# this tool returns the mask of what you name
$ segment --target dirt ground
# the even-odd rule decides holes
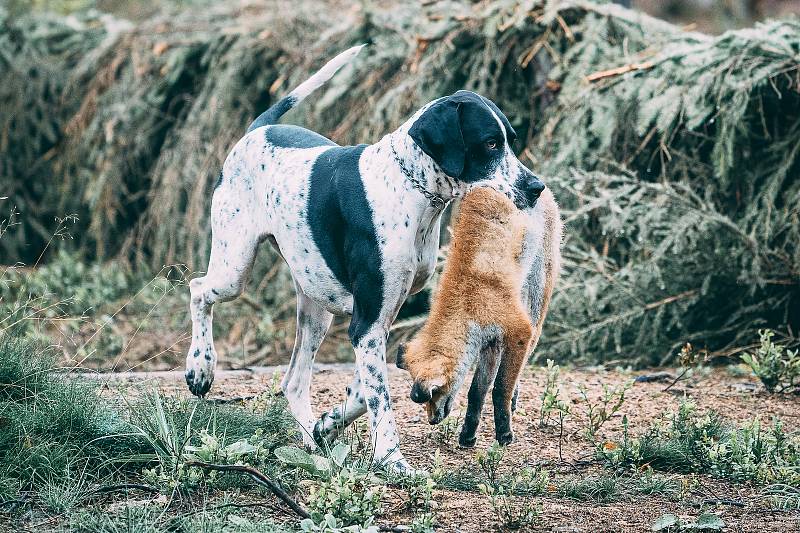
[[[704,511],[713,512],[726,522],[725,532],[783,532],[800,531],[800,511],[769,511],[759,489],[746,484],[736,484],[699,476],[684,476],[680,482],[692,485],[678,502],[664,497],[625,496],[610,503],[577,501],[554,495],[535,498],[541,506],[542,519],[536,531],[580,532],[628,532],[649,531],[654,521],[664,513],[672,513],[687,519],[695,518]],[[775,417],[780,418],[789,433],[800,430],[800,401],[797,397],[769,395],[750,377],[738,377],[724,368],[705,371],[664,391],[669,382],[636,383],[628,392],[622,409],[599,432],[599,442],[620,436],[622,416],[627,415],[632,435],[644,432],[654,420],[668,410],[675,410],[682,399],[692,399],[701,410],[714,409],[730,420],[743,422],[757,414],[766,425]],[[569,476],[583,477],[608,472],[592,461],[594,446],[581,436],[582,420],[571,417],[564,425],[565,440],[559,455],[559,427],[539,428],[540,397],[547,374],[543,368],[530,367],[523,376],[517,413],[514,418],[515,442],[507,449],[502,468],[512,472],[524,466],[544,465],[557,474],[550,481],[555,484]],[[428,424],[421,407],[408,398],[411,383],[407,373],[391,367],[390,386],[401,437],[401,450],[416,467],[432,469],[437,449],[447,470],[474,469],[476,452],[490,446],[494,439],[491,406],[487,402],[475,449],[469,450],[457,448],[457,431],[449,435]],[[473,492],[438,490],[435,496],[440,532],[479,532],[493,530],[498,522],[485,497]],[[210,395],[214,398],[249,397],[264,391],[279,368],[264,367],[245,371],[222,372],[216,379]],[[629,373],[597,369],[562,370],[562,395],[575,402],[578,397],[576,386],[584,384],[592,397],[600,397],[603,385],[617,386],[647,372]],[[353,371],[352,364],[321,365],[316,369],[312,389],[315,410],[319,412],[340,401]],[[180,371],[148,374],[133,374],[123,380],[156,380],[165,391],[188,396]],[[401,501],[377,521],[383,523],[406,523],[411,519],[400,510]],[[466,385],[451,416],[458,416],[466,410]]]

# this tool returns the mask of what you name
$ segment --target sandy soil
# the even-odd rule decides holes
[[[628,496],[608,504],[572,500],[555,495],[535,498],[543,510],[540,531],[578,532],[623,532],[648,531],[656,518],[668,512],[691,520],[705,510],[714,512],[727,523],[726,532],[779,532],[800,531],[800,513],[769,511],[757,488],[744,484],[734,484],[699,476],[683,499],[674,502],[662,497]],[[767,424],[775,417],[782,419],[788,432],[800,430],[800,401],[797,397],[768,395],[753,381],[746,377],[735,377],[726,370],[718,369],[676,384],[664,393],[667,383],[637,383],[631,388],[619,413],[606,424],[599,433],[600,442],[620,436],[622,416],[627,414],[632,434],[640,433],[667,410],[676,409],[682,399],[691,399],[702,409],[715,409],[728,419],[741,422],[758,415]],[[525,371],[521,384],[519,407],[513,423],[517,440],[508,448],[502,468],[511,471],[527,466],[544,465],[557,473],[551,480],[555,484],[569,476],[588,476],[603,473],[603,467],[586,460],[592,458],[594,446],[579,435],[584,423],[573,416],[564,425],[565,440],[559,458],[559,428],[553,427],[539,428],[540,397],[545,381],[545,370],[532,367]],[[411,383],[407,373],[394,368],[390,370],[391,391],[402,439],[401,450],[415,466],[431,469],[438,449],[446,470],[475,469],[475,453],[491,445],[494,439],[491,406],[487,404],[475,449],[465,450],[457,447],[457,431],[443,442],[441,429],[428,425],[422,409],[407,398]],[[440,531],[477,532],[495,530],[497,521],[485,497],[477,493],[443,490],[436,493]],[[248,397],[262,392],[272,380],[276,368],[260,368],[253,371],[224,372],[218,376],[211,393],[214,398]],[[322,411],[340,400],[352,374],[352,365],[322,365],[316,370],[312,390],[316,411]],[[578,397],[576,387],[583,383],[595,399],[602,394],[603,385],[618,386],[644,372],[633,374],[592,369],[562,371],[563,394],[574,402]],[[164,390],[187,395],[180,372],[131,376],[134,380],[155,379]],[[380,519],[381,523],[408,522],[399,505],[390,505],[389,513]],[[457,416],[467,408],[465,386],[452,415]],[[727,504],[708,505],[708,500],[730,500]]]

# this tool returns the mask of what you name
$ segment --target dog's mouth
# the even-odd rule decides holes
[[[526,194],[519,191],[515,189],[512,201],[513,199],[514,204],[519,210],[523,210],[533,208],[536,206],[538,200],[538,196],[534,198],[529,198]]]

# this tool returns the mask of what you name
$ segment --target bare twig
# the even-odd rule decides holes
[[[662,392],[667,392],[685,376],[689,369],[689,367],[685,367],[682,371],[667,387],[662,390]]]
[[[209,470],[246,473],[249,476],[257,483],[268,488],[274,494],[295,512],[299,516],[303,518],[310,518],[310,514],[280,487],[280,486],[257,469],[243,465],[225,465],[215,464],[198,461],[188,461],[186,466],[193,466]]]
[[[606,70],[593,73],[586,76],[586,81],[591,82],[598,81],[598,80],[623,74],[633,71],[650,69],[656,64],[651,61],[646,61],[641,63],[634,63],[625,65],[611,69]]]

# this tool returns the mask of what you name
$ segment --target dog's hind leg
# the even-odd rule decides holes
[[[480,422],[486,395],[496,377],[500,360],[500,351],[499,343],[494,343],[483,350],[479,357],[476,369],[468,394],[468,400],[467,411],[459,438],[459,446],[471,449],[476,443],[476,432]]]
[[[358,368],[356,368],[351,383],[346,389],[346,396],[344,401],[338,406],[323,414],[314,426],[314,438],[318,445],[331,442],[336,438],[342,430],[351,424],[358,418],[366,413],[367,407],[362,391],[362,384]]]
[[[306,446],[313,447],[314,443],[313,434],[315,421],[311,407],[310,394],[310,386],[314,360],[316,354],[330,327],[333,315],[308,297],[302,290],[299,285],[295,284],[297,296],[297,326],[295,342],[289,367],[282,381],[282,389],[286,398],[291,412],[301,428],[303,441]]]
[[[211,223],[213,228],[212,245],[207,274],[190,282],[190,309],[192,324],[192,341],[187,355],[185,378],[190,391],[195,395],[202,397],[207,393],[213,382],[217,356],[213,343],[212,320],[212,307],[216,302],[232,300],[241,294],[249,276],[260,241],[257,236],[248,235],[233,229],[239,222],[233,217],[226,217],[226,225],[213,224],[220,218],[215,216]]]

